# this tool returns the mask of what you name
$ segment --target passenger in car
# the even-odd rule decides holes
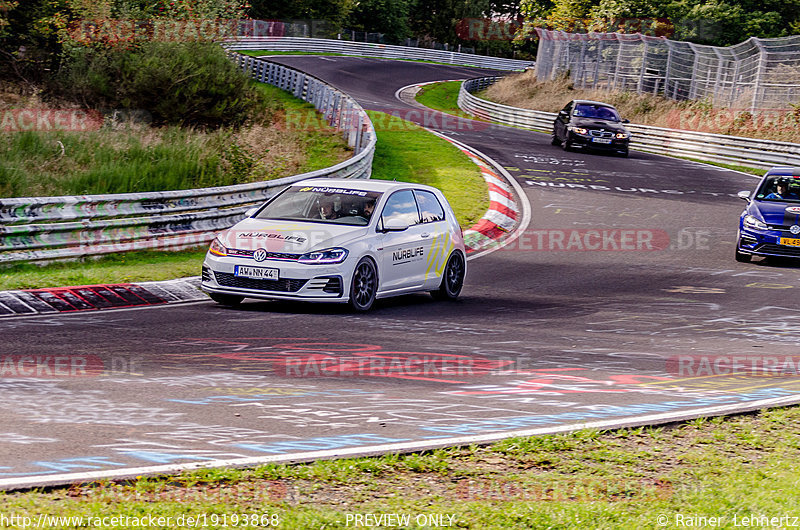
[[[796,194],[789,191],[788,182],[784,179],[779,179],[775,185],[775,191],[769,194],[764,198],[769,199],[796,199],[798,198]]]
[[[339,214],[335,209],[334,200],[326,198],[320,201],[319,210],[319,218],[326,220],[331,220],[339,218]]]

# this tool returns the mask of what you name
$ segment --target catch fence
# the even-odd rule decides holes
[[[541,80],[551,80],[568,73],[576,87],[658,94],[677,100],[708,99],[714,106],[743,109],[756,113],[763,109],[788,109],[790,104],[800,103],[800,36],[767,39],[751,38],[735,46],[721,47],[703,45],[640,34],[606,33],[574,33],[538,28],[539,46],[536,63],[536,77]]]

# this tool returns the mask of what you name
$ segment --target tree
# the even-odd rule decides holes
[[[411,7],[411,0],[359,0],[350,14],[348,24],[349,28],[360,31],[383,33],[387,41],[396,43],[410,35],[409,18]]]
[[[523,14],[538,21],[551,29],[563,29],[567,31],[584,32],[591,30],[632,32],[644,28],[655,30],[655,34],[664,34],[667,28],[673,30],[669,35],[673,39],[720,46],[732,45],[743,41],[750,37],[777,37],[800,33],[800,0],[673,0],[665,3],[654,0],[554,0],[551,5],[549,0],[525,0],[522,5]],[[632,22],[626,28],[625,21]]]
[[[327,21],[338,30],[343,26],[355,5],[355,0],[297,0],[282,2],[276,2],[272,0],[251,0],[250,14],[253,19],[268,20],[292,20],[305,19],[315,21]]]

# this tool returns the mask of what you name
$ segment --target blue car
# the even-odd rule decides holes
[[[739,192],[738,196],[748,203],[740,218],[739,229],[736,248],[736,261],[747,262],[754,256],[800,258],[800,167],[777,167],[769,170],[761,181],[754,195],[747,191]]]

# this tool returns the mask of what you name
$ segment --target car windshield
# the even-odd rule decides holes
[[[381,193],[362,190],[322,186],[310,186],[306,185],[290,187],[266,205],[255,217],[259,219],[270,219],[332,223],[357,226],[364,226],[368,224]]]
[[[579,117],[598,119],[619,122],[620,118],[617,112],[614,108],[600,105],[586,104],[578,104],[575,109],[573,115]]]
[[[756,199],[763,200],[789,202],[800,202],[800,178],[787,177],[783,176],[767,177],[762,183],[756,194]]]

